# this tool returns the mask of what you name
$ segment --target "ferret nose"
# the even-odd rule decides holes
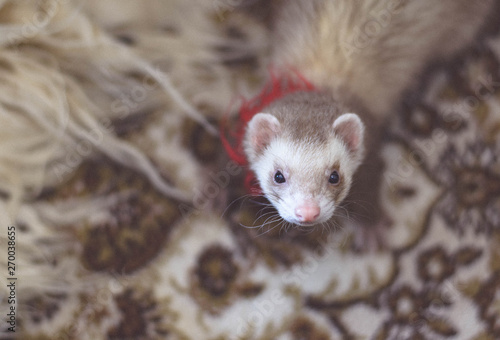
[[[302,222],[313,222],[317,219],[320,214],[320,207],[315,204],[308,203],[298,206],[295,210],[295,214],[299,221]]]

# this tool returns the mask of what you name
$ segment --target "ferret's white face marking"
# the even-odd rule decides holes
[[[252,166],[258,180],[265,195],[278,211],[281,217],[291,223],[302,225],[311,225],[326,222],[333,216],[336,207],[346,196],[351,185],[352,174],[355,170],[345,147],[338,139],[331,139],[327,145],[301,144],[287,140],[277,139],[270,143],[262,155]],[[338,183],[331,183],[330,178],[334,173],[338,174]],[[280,172],[285,181],[276,180],[276,173],[280,179]]]
[[[332,128],[332,136],[324,143],[304,140],[296,141],[280,131],[280,123],[273,116],[266,114],[259,114],[255,121],[250,122],[248,132],[249,137],[246,149],[252,169],[255,173],[264,194],[277,210],[282,218],[289,222],[300,225],[314,225],[328,221],[333,215],[336,208],[346,196],[351,186],[353,175],[360,163],[363,151],[363,125],[357,116],[352,114],[344,114],[337,119]]]

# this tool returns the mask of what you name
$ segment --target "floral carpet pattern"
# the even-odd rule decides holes
[[[0,48],[1,105],[4,140],[0,146],[2,167],[0,173],[0,247],[2,266],[0,293],[1,339],[406,339],[500,339],[500,33],[495,29],[486,30],[457,59],[428,68],[418,92],[401,98],[401,113],[387,125],[382,153],[386,164],[381,200],[393,223],[385,235],[385,247],[377,251],[359,250],[349,229],[282,229],[278,221],[271,221],[264,200],[249,196],[244,186],[245,170],[232,163],[209,126],[217,126],[223,117],[236,114],[238,96],[251,97],[266,80],[269,44],[265,11],[242,1],[188,1],[100,2],[46,1],[0,1],[0,22],[5,31]],[[8,276],[8,226],[15,226],[15,275]],[[22,139],[27,142],[14,153],[30,162],[16,161],[5,149]],[[10,303],[9,277],[16,276],[15,303]],[[12,305],[16,311],[14,327],[7,315]],[[64,101],[56,101],[58,88],[65,89]],[[57,111],[68,115],[57,121]]]

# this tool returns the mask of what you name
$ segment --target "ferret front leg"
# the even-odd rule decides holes
[[[380,156],[380,143],[376,142],[369,145],[366,158],[354,175],[353,182],[350,192],[344,202],[344,206],[346,209],[346,224],[354,229],[354,240],[353,245],[356,250],[363,251],[373,251],[385,248],[385,235],[392,223],[390,219],[383,209],[380,203],[380,191],[382,176],[384,169],[384,163]]]

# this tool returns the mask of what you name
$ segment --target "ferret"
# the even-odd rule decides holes
[[[393,112],[402,94],[416,84],[416,79],[433,60],[445,61],[464,48],[471,45],[494,7],[494,1],[444,0],[383,1],[379,0],[288,0],[281,2],[273,27],[271,63],[283,73],[296,70],[320,90],[289,94],[273,102],[250,120],[246,128],[243,142],[245,155],[263,193],[284,220],[299,226],[311,226],[328,222],[343,204],[348,208],[349,221],[358,226],[378,228],[389,223],[378,202],[378,193],[384,166],[380,156],[381,135],[386,120],[399,112]]]

